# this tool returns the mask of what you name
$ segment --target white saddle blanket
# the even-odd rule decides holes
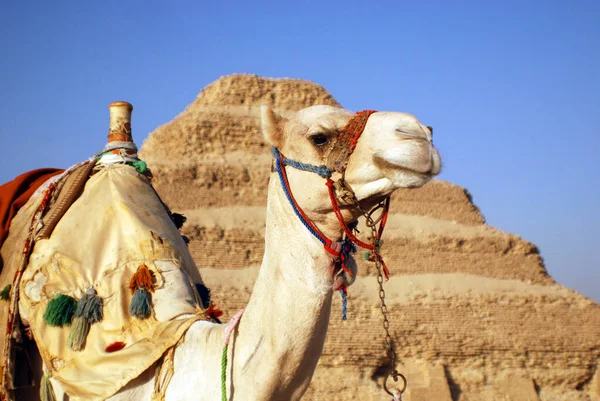
[[[193,322],[206,318],[193,283],[201,283],[201,278],[181,236],[146,178],[136,172],[134,168],[124,165],[106,166],[90,178],[81,197],[73,204],[54,230],[50,238],[36,243],[20,285],[20,313],[27,318],[46,367],[51,371],[52,377],[60,382],[72,401],[108,398],[153,364],[171,347],[175,345]],[[104,316],[102,321],[92,324],[83,351],[74,352],[66,345],[70,327],[49,327],[43,319],[48,302],[57,294],[69,295],[79,300],[88,287],[93,287],[102,299]],[[132,297],[129,287],[131,277],[143,263],[156,277],[155,291],[152,295],[152,317],[145,319],[131,317],[128,310]],[[118,342],[124,343],[125,347],[115,352],[106,352],[107,346]]]

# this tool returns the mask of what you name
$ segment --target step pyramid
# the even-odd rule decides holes
[[[434,180],[420,189],[400,190],[393,195],[383,251],[392,277],[386,284],[387,303],[390,311],[391,329],[399,357],[410,384],[405,399],[415,401],[560,400],[579,401],[600,399],[600,305],[552,280],[535,245],[520,237],[489,226],[467,190],[446,181]],[[140,154],[154,172],[153,184],[170,208],[189,217],[182,231],[190,238],[189,248],[216,302],[228,318],[247,303],[264,253],[266,191],[271,162],[270,149],[263,141],[259,125],[259,106],[266,103],[284,116],[314,104],[340,105],[323,87],[304,80],[263,78],[253,75],[229,75],[209,84],[181,114],[152,132],[144,143]],[[336,298],[324,352],[305,400],[385,399],[381,386],[384,344],[375,271],[369,263],[360,260],[358,281],[350,288],[347,322],[340,321],[340,301]]]

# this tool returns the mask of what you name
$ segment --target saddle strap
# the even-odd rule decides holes
[[[58,223],[71,206],[82,193],[86,183],[90,176],[92,170],[96,164],[97,159],[94,159],[75,168],[72,172],[68,174],[56,199],[42,220],[42,227],[36,236],[36,240],[45,239],[49,238]]]
[[[166,395],[166,390],[174,373],[174,358],[175,348],[181,343],[181,339],[175,346],[169,348],[157,365],[155,372],[155,383],[151,401],[165,401]]]

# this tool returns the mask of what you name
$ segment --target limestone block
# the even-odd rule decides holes
[[[504,394],[507,401],[540,401],[534,385],[533,380],[511,373],[507,373],[500,381],[498,385],[499,394]]]
[[[450,390],[443,366],[439,365],[433,365],[423,361],[406,360],[399,366],[398,371],[405,375],[408,381],[408,387],[403,399],[407,401],[452,401]],[[393,380],[389,379],[388,384],[393,384]]]
[[[593,378],[592,379],[590,383],[590,395],[595,398],[592,399],[595,401],[600,401],[600,368],[597,368]]]

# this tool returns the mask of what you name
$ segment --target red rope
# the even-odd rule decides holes
[[[332,180],[328,179],[326,183],[328,187],[330,199],[332,204],[333,210],[338,220],[347,236],[349,237],[352,242],[361,247],[368,250],[374,250],[374,245],[366,243],[357,238],[352,232],[345,222],[338,202],[335,193],[333,186],[334,184]]]
[[[333,209],[336,216],[345,233],[349,237],[352,242],[361,247],[370,251],[374,250],[374,245],[363,242],[355,236],[345,222],[334,191],[334,182],[329,178],[326,183],[329,190],[329,194]],[[390,197],[388,197],[385,201],[383,214],[377,236],[374,241],[380,241],[388,217]],[[378,255],[379,262],[382,264],[382,269],[386,280],[389,280],[389,271],[382,257]],[[342,264],[342,268],[347,271],[345,264]]]
[[[380,239],[383,233],[384,228],[387,222],[388,215],[390,203],[390,197],[385,198],[385,202],[383,214],[378,232],[378,239]]]

